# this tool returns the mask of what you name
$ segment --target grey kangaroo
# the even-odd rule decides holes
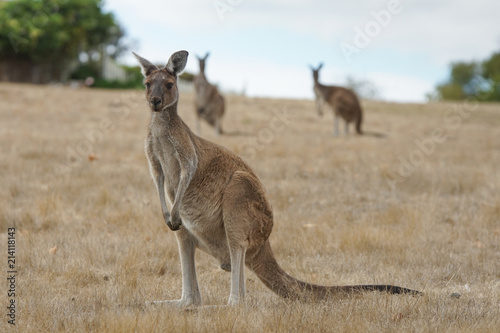
[[[356,130],[359,135],[363,134],[361,127],[362,123],[362,110],[358,99],[356,95],[352,90],[336,86],[326,86],[319,83],[319,72],[323,65],[322,62],[316,69],[310,65],[313,75],[314,85],[313,87],[316,98],[316,107],[318,115],[322,117],[323,113],[322,108],[325,103],[329,105],[334,113],[334,135],[339,136],[339,118],[342,117],[345,121],[345,134],[348,134],[349,130],[349,124],[354,121]]]
[[[151,111],[151,119],[145,145],[145,149],[151,173],[159,195],[164,221],[175,233],[178,243],[182,274],[182,294],[180,300],[158,301],[152,303],[184,307],[202,305],[195,267],[195,250],[199,249],[213,256],[223,270],[231,271],[231,284],[228,305],[236,305],[245,302],[245,264],[270,289],[281,297],[304,300],[322,300],[333,296],[373,290],[399,293],[420,294],[415,290],[389,285],[320,286],[298,280],[288,275],[278,264],[271,249],[269,238],[273,225],[273,213],[264,187],[252,169],[239,157],[227,149],[195,135],[178,115],[177,108],[179,97],[177,85],[177,76],[186,67],[188,51],[179,51],[172,54],[164,68],[158,68],[150,62],[134,53],[141,66],[144,77],[146,100]]]
[[[203,58],[197,57],[199,62],[199,73],[195,78],[194,82],[195,92],[195,106],[197,118],[196,129],[198,135],[202,134],[201,133],[200,119],[204,119],[209,124],[215,128],[216,135],[222,134],[223,132],[221,121],[225,111],[225,104],[223,96],[221,95],[216,86],[209,83],[206,77],[205,72],[206,60],[210,54],[207,53]]]

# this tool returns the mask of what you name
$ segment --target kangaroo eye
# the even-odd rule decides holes
[[[170,83],[167,83],[166,87],[168,88],[166,89],[171,89],[173,87],[173,83],[172,82],[168,82]]]
[[[148,90],[150,87],[150,83],[148,82],[146,82],[145,85]]]

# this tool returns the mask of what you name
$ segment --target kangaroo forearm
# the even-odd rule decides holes
[[[174,201],[172,207],[172,215],[177,214],[183,197],[193,178],[195,173],[198,166],[198,161],[193,144],[190,140],[186,140],[185,142],[190,144],[184,145],[192,149],[182,151],[184,153],[179,153],[181,149],[178,150],[178,159],[180,166],[180,174],[179,181],[175,195]]]
[[[194,173],[195,172],[181,172],[181,175],[178,187],[177,189],[172,207],[172,212],[171,212],[173,215],[178,214],[182,199],[193,177]]]
[[[164,175],[158,175],[155,180],[156,185],[161,205],[162,212],[164,216],[170,214],[167,206],[165,197],[164,180]]]

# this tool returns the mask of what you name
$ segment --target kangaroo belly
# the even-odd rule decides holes
[[[180,212],[184,228],[188,230],[197,241],[198,247],[205,252],[211,255],[221,262],[229,262],[229,252],[222,215],[222,208],[218,198],[222,197],[221,189],[215,186],[216,181],[208,177],[204,177],[203,182],[196,179],[192,181],[196,186],[188,188],[182,200]]]
[[[196,239],[196,243],[199,249],[211,255],[218,261],[221,268],[229,272],[230,269],[230,256],[224,228],[222,222],[208,220],[205,218],[197,218],[187,215],[181,213],[181,217],[183,222],[183,227]]]

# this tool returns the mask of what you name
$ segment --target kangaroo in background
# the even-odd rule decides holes
[[[334,113],[334,135],[339,136],[339,117],[342,117],[345,121],[345,134],[348,134],[349,130],[349,123],[354,122],[356,131],[359,135],[363,134],[361,127],[362,121],[362,110],[358,99],[356,95],[352,90],[336,86],[327,86],[319,83],[319,72],[323,65],[322,62],[316,69],[310,65],[313,75],[314,83],[314,87],[313,87],[316,98],[316,109],[319,116],[323,115],[322,107],[326,103],[331,106],[332,110]]]
[[[228,305],[236,305],[245,301],[245,264],[270,289],[281,297],[305,300],[318,300],[341,294],[351,294],[356,292],[377,290],[392,293],[408,293],[416,295],[418,291],[390,285],[319,286],[298,280],[290,276],[280,268],[271,249],[269,238],[273,225],[273,213],[263,185],[250,167],[239,157],[227,149],[195,135],[178,115],[177,108],[179,97],[177,85],[177,75],[186,67],[188,51],[180,51],[173,53],[164,68],[159,68],[134,53],[140,64],[144,78],[146,100],[152,112],[145,147],[151,174],[157,188],[164,220],[170,229],[174,231],[178,242],[182,274],[182,294],[179,300],[153,302],[182,307],[202,304],[197,278],[195,264],[195,250],[199,249],[213,256],[224,270],[231,272],[231,284]],[[167,210],[167,199],[171,208]]]
[[[200,118],[205,120],[209,124],[214,127],[217,135],[218,135],[223,133],[221,121],[225,111],[225,104],[223,96],[219,92],[216,86],[209,83],[205,75],[205,64],[209,54],[208,51],[203,58],[197,57],[199,62],[199,74],[194,78],[195,98],[195,103],[197,119],[196,128],[198,136],[201,134]]]

